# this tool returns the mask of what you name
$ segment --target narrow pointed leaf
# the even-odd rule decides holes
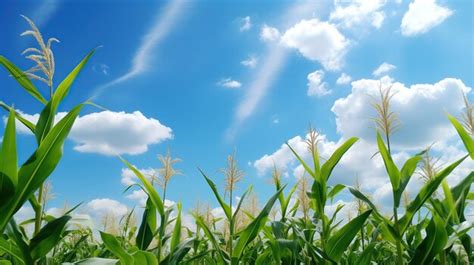
[[[204,177],[209,186],[210,187],[224,212],[228,220],[231,220],[232,218],[232,212],[230,206],[226,204],[220,195],[214,182],[206,176],[204,172],[200,169],[199,170],[200,172]]]
[[[354,137],[352,137],[345,142],[339,147],[338,147],[327,161],[322,165],[321,170],[321,177],[326,180],[328,180],[333,170],[343,156],[351,147],[354,143],[358,141],[358,138]]]
[[[10,112],[1,145],[0,156],[0,208],[11,200],[18,182],[17,170],[18,160],[16,144],[15,117],[14,111],[10,110]]]
[[[56,219],[48,223],[40,230],[38,234],[33,237],[30,241],[30,251],[31,255],[35,260],[45,256],[50,251],[57,245],[62,238],[62,234],[68,221],[72,218],[66,215]]]
[[[104,232],[100,232],[100,235],[104,244],[107,249],[120,259],[121,264],[130,264],[130,265],[134,264],[134,258],[128,253],[122,247],[117,239],[112,235]]]
[[[474,160],[474,141],[470,135],[464,128],[460,122],[457,119],[450,115],[448,115],[448,117],[452,124],[455,128],[464,144],[472,160],[473,158]]]
[[[156,190],[147,178],[137,169],[127,161],[121,157],[120,158],[122,161],[139,179],[142,182],[144,190],[148,195],[150,199],[158,211],[161,217],[165,215],[165,211],[163,202],[161,198]]]
[[[239,260],[245,248],[258,234],[264,225],[271,210],[280,193],[281,193],[286,186],[285,184],[281,189],[274,194],[268,201],[257,217],[239,234],[239,238],[234,249],[233,254],[232,260]]]
[[[384,163],[387,173],[389,176],[394,191],[398,191],[400,184],[400,173],[397,167],[393,161],[391,156],[388,151],[384,142],[381,137],[380,133],[377,132],[377,142],[379,151],[383,159]]]
[[[170,249],[171,257],[174,252],[176,248],[180,242],[181,236],[181,214],[182,208],[181,203],[180,201],[177,205],[178,212],[177,215],[175,222],[175,226],[173,232],[170,244]]]
[[[48,103],[47,102],[46,100],[36,88],[24,72],[17,67],[7,59],[5,57],[1,56],[0,57],[0,64],[4,66],[4,67],[16,80],[27,92],[39,101],[44,104]]]
[[[331,236],[328,241],[326,249],[326,253],[329,257],[337,262],[340,260],[343,254],[347,249],[349,245],[360,230],[369,216],[373,210],[369,210],[355,218],[345,225]]]
[[[442,219],[436,215],[434,215],[433,218],[426,229],[426,237],[416,249],[415,253],[412,260],[410,261],[410,265],[424,265],[433,264],[435,256],[442,251],[444,251],[444,247],[448,240],[448,236],[445,227],[445,225]]]
[[[156,229],[157,220],[156,215],[156,208],[149,198],[148,198],[146,203],[146,207],[143,214],[141,224],[139,228],[138,233],[136,237],[136,243],[137,247],[141,250],[146,250],[149,246],[153,239]]]

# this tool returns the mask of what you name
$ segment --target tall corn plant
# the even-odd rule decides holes
[[[235,223],[249,189],[242,195],[234,210],[232,202],[232,198],[236,183],[242,179],[243,172],[238,169],[233,154],[228,157],[227,168],[223,170],[226,180],[226,191],[229,192],[229,203],[226,203],[219,193],[217,187],[213,181],[201,170],[200,171],[211,189],[224,213],[229,229],[229,237],[226,242],[226,249],[222,248],[213,231],[208,226],[200,216],[195,215],[198,226],[201,228],[212,245],[217,255],[218,264],[240,264],[245,258],[245,251],[259,235],[265,227],[267,219],[274,204],[281,194],[285,186],[280,187],[272,197],[267,202],[258,215],[252,218],[254,219],[239,231],[237,236],[235,236]]]
[[[365,212],[355,218],[339,229],[337,229],[337,224],[334,225],[336,211],[333,217],[329,217],[325,212],[325,207],[328,199],[332,198],[339,192],[344,189],[344,185],[336,185],[332,187],[328,186],[328,181],[334,169],[343,156],[358,139],[356,138],[351,138],[338,147],[326,162],[322,163],[318,149],[318,134],[314,129],[310,129],[307,139],[307,147],[312,160],[312,166],[308,165],[294,149],[288,144],[287,144],[290,149],[309,175],[313,178],[313,184],[311,188],[307,193],[311,200],[314,213],[314,219],[319,223],[319,243],[322,250],[320,262],[326,263],[327,261],[338,262],[342,257],[345,251],[350,244],[369,216],[371,212],[371,210]],[[311,244],[311,241],[306,242]]]
[[[350,192],[359,199],[367,203],[368,206],[374,210],[374,217],[379,224],[379,230],[387,240],[395,245],[397,250],[397,264],[405,264],[404,236],[411,225],[414,216],[427,202],[449,174],[467,157],[465,156],[432,175],[431,180],[422,186],[419,192],[413,200],[408,202],[403,216],[399,219],[398,212],[401,202],[401,198],[423,155],[427,151],[422,151],[406,161],[400,170],[395,164],[391,154],[390,136],[395,129],[394,124],[398,122],[395,113],[390,110],[390,101],[393,96],[389,88],[384,91],[380,90],[380,102],[374,105],[378,115],[379,116],[375,119],[377,127],[377,145],[392,187],[393,203],[393,217],[389,219],[382,215],[368,198],[357,189],[350,188]],[[421,264],[419,262],[430,264],[435,256],[443,249],[439,246],[433,247],[432,242],[443,242],[445,238],[444,233],[440,234],[445,228],[441,219],[436,213],[433,213],[433,217],[430,223],[426,229],[428,234],[436,234],[440,237],[427,236],[424,241],[427,246],[420,249],[421,253],[427,253],[424,259],[417,259],[421,255],[416,253],[412,261],[413,264]],[[383,133],[386,140],[384,143],[381,133]]]
[[[62,232],[69,217],[67,215],[48,222],[49,223],[42,228],[43,212],[43,205],[44,201],[42,197],[43,184],[53,171],[61,159],[64,142],[85,103],[78,104],[69,111],[66,116],[55,124],[54,119],[59,105],[68,93],[70,88],[77,76],[94,52],[94,50],[89,53],[53,91],[52,86],[52,75],[54,71],[54,60],[51,50],[51,43],[56,39],[50,39],[46,45],[34,23],[25,17],[33,30],[27,31],[22,35],[33,35],[41,45],[41,50],[33,48],[27,49],[27,53],[33,52],[27,56],[38,64],[27,72],[21,70],[5,57],[0,56],[0,63],[25,91],[41,103],[44,107],[36,124],[25,119],[13,108],[1,102],[0,105],[9,112],[9,116],[2,145],[2,153],[0,157],[0,195],[0,234],[5,233],[8,226],[8,240],[2,239],[2,245],[15,243],[20,251],[12,247],[15,258],[28,264],[41,258],[60,240]],[[15,131],[15,118],[24,124],[36,137],[38,146],[29,159],[18,168]],[[34,237],[29,240],[18,231],[13,219],[14,214],[24,205],[28,200],[35,211],[35,226]],[[48,102],[30,79],[36,71],[42,71],[47,75],[47,79],[40,79],[48,82],[51,94]],[[35,197],[35,191],[39,191],[39,196]]]

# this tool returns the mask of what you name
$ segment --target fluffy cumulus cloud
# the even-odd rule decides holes
[[[260,38],[261,40],[267,42],[272,42],[277,41],[280,37],[280,33],[278,29],[265,24],[261,27]]]
[[[172,129],[163,125],[157,120],[153,118],[146,118],[139,110],[132,113],[105,111],[89,114],[78,118],[70,134],[70,138],[78,144],[73,148],[79,152],[98,153],[107,155],[130,154],[140,154],[146,152],[150,144],[157,144],[165,140],[172,139]]]
[[[234,80],[231,78],[222,78],[217,84],[220,86],[227,88],[235,89],[238,88],[239,88],[243,85],[238,81]]]
[[[351,136],[359,137],[359,141],[347,152],[333,172],[329,184],[340,183],[354,186],[356,178],[364,191],[370,193],[379,206],[383,207],[391,205],[391,187],[382,160],[379,155],[372,156],[377,153],[377,146],[375,142],[375,130],[372,118],[375,114],[370,104],[379,93],[379,87],[392,87],[394,94],[392,102],[393,111],[397,112],[401,122],[401,129],[392,136],[392,148],[394,161],[400,167],[412,154],[432,145],[433,154],[440,157],[439,166],[446,166],[466,154],[464,147],[446,117],[446,112],[458,116],[463,108],[463,100],[461,92],[468,92],[472,89],[468,87],[459,79],[447,78],[433,84],[415,84],[408,87],[385,76],[382,80],[363,79],[352,82],[352,91],[348,96],[338,99],[334,104],[332,110],[336,117],[337,130],[341,137],[336,140],[330,140],[324,135],[319,135],[318,149],[323,160],[329,158],[336,148]],[[287,176],[292,175],[298,178],[304,175],[304,168],[300,165],[286,145],[282,145],[272,153],[265,155],[252,163],[259,175],[268,174],[276,166]],[[465,160],[449,177],[448,182],[454,185],[474,169],[474,162]],[[307,150],[305,141],[308,136],[296,136],[288,142],[309,164],[310,156]],[[407,188],[408,193],[415,196],[423,182],[417,174],[412,179]]]
[[[254,68],[256,67],[258,63],[258,59],[257,57],[252,55],[253,56],[250,56],[244,60],[241,61],[241,64],[249,68]]]
[[[425,33],[444,22],[445,20],[453,14],[453,11],[446,7],[440,5],[436,3],[436,0],[415,0],[411,3],[410,3],[408,11],[404,15],[401,24],[401,29],[402,35],[407,36],[413,36]]]
[[[375,28],[380,28],[384,20],[385,16],[384,12],[380,9],[386,4],[386,0],[355,0],[351,1],[343,0],[336,0],[334,10],[330,14],[330,21],[337,23],[346,28],[353,28],[366,25],[370,25]]]
[[[118,217],[123,216],[128,213],[128,207],[123,204],[115,200],[107,198],[97,198],[99,199],[94,199],[87,203],[86,207],[88,211],[89,212],[94,215],[98,215],[111,214]]]
[[[281,41],[287,47],[296,49],[305,57],[311,60],[320,62],[326,70],[336,70],[341,67],[343,57],[348,47],[349,42],[342,33],[338,30],[336,26],[330,23],[321,21],[315,18],[316,19],[303,20],[287,30],[282,36]]]
[[[133,171],[128,168],[123,168],[121,172],[121,183],[124,185],[129,186],[138,183],[139,181],[137,177],[134,173]],[[145,169],[138,169],[147,179],[151,180],[152,176],[156,176],[158,174],[158,170],[153,168],[147,168]]]
[[[323,81],[324,77],[324,71],[320,70],[317,70],[307,75],[308,82],[308,86],[307,95],[310,96],[314,96],[321,97],[327,95],[331,93],[327,86],[327,83]]]
[[[378,96],[380,86],[384,88],[391,87],[394,94],[392,98],[392,110],[397,113],[401,123],[401,129],[394,136],[394,142],[399,148],[415,150],[425,147],[433,143],[442,141],[455,133],[446,117],[446,112],[457,116],[463,108],[462,92],[467,92],[471,90],[460,79],[447,78],[433,84],[416,84],[409,86],[396,82],[385,76],[382,80],[363,79],[352,82],[352,93],[346,97],[338,99],[333,105],[332,110],[336,116],[337,131],[344,136],[355,136],[367,139],[372,139],[374,135],[374,127],[372,119],[376,115],[370,103]]]
[[[348,84],[352,81],[352,77],[345,73],[342,73],[338,78],[336,81],[336,84],[339,85],[343,85]]]
[[[373,71],[373,76],[377,77],[382,76],[389,73],[390,72],[396,69],[396,66],[388,63],[386,62],[383,63]]]
[[[111,155],[130,154],[134,155],[143,153],[147,151],[149,145],[156,144],[169,139],[173,138],[172,129],[162,124],[157,119],[145,117],[139,110],[132,113],[107,111],[102,111],[78,117],[68,137],[76,143],[74,150],[87,153],[97,153],[107,155]],[[36,124],[40,114],[30,115],[22,113],[23,117]],[[19,125],[17,129],[19,133],[32,134],[24,125]],[[57,114],[56,118],[56,122],[67,114],[62,112]]]

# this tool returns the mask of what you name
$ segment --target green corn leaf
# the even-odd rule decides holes
[[[138,233],[136,237],[136,243],[137,247],[141,250],[146,250],[149,246],[153,239],[156,228],[157,221],[156,214],[156,208],[149,197],[146,203],[146,207],[144,211],[140,227],[139,228]]]
[[[137,251],[137,252],[133,254],[134,263],[132,264],[139,265],[157,265],[159,264],[157,259],[154,255],[153,253],[149,252],[141,251]]]
[[[11,200],[15,192],[15,188],[18,182],[17,169],[18,161],[16,143],[15,118],[14,112],[10,110],[10,112],[1,145],[2,145],[0,152],[0,208]]]
[[[21,251],[16,245],[2,237],[0,237],[0,251],[7,253],[13,257],[22,264],[25,264],[25,262],[23,258],[23,255]]]
[[[67,76],[58,86],[51,100],[47,104],[41,113],[38,122],[36,126],[35,135],[38,143],[40,143],[49,132],[54,123],[55,116],[59,105],[68,93],[72,84],[89,59],[95,51],[95,48],[85,56],[81,61]]]
[[[417,168],[419,161],[423,158],[419,155],[417,155],[407,160],[403,166],[400,172],[400,184],[399,189],[395,192],[394,197],[394,203],[396,208],[398,208],[400,204],[401,198],[406,187],[411,177],[414,173]]]
[[[286,186],[285,184],[281,189],[274,194],[268,201],[257,217],[239,234],[239,238],[235,246],[233,253],[232,261],[238,261],[240,258],[245,248],[258,234],[261,230],[264,225],[269,214],[273,206],[279,195],[283,190]]]
[[[172,236],[170,244],[170,252],[172,256],[176,248],[180,242],[181,236],[181,216],[182,206],[180,201],[177,205],[178,213],[177,212],[177,217],[175,221],[175,225]]]
[[[474,200],[473,192],[469,193],[471,185],[474,181],[474,172],[471,171],[470,174],[454,187],[451,189],[452,197],[456,204],[456,208],[457,214],[461,222],[465,220],[465,218],[464,214],[468,199],[469,200]]]
[[[445,198],[444,202],[447,207],[448,210],[449,208],[449,212],[448,216],[452,217],[455,223],[459,223],[459,217],[456,210],[456,204],[454,200],[453,195],[446,180],[447,179],[444,179],[441,184]]]
[[[372,257],[374,253],[375,255],[375,246],[376,246],[375,242],[371,242],[364,250],[360,255],[355,263],[355,264],[360,265],[370,265],[371,263]]]
[[[448,240],[448,237],[444,222],[441,218],[436,215],[435,214],[426,229],[426,237],[416,249],[415,253],[412,260],[410,261],[410,265],[425,265],[432,264],[436,256],[442,251],[444,251],[444,247]]]
[[[332,188],[328,193],[327,197],[331,199],[332,199],[340,192],[346,188],[346,186],[342,184],[336,184],[336,185],[332,187]]]
[[[358,138],[354,137],[352,137],[345,142],[339,147],[338,147],[327,161],[322,165],[321,170],[321,176],[324,180],[328,180],[334,168],[338,163],[342,157],[351,147],[354,143],[358,141]]]
[[[378,217],[376,218],[382,221],[382,220],[385,222],[390,223],[388,219],[383,216],[378,210],[371,200],[359,190],[352,187],[349,187],[349,191],[358,199],[366,203],[369,207],[369,208],[373,210],[373,216]]]
[[[451,122],[453,126],[454,126],[465,146],[472,160],[473,158],[474,160],[474,141],[470,135],[464,128],[460,122],[455,118],[452,116],[448,114],[448,118]]]
[[[223,251],[220,247],[218,240],[217,240],[212,232],[209,228],[205,223],[201,217],[197,215],[193,215],[195,219],[198,226],[202,228],[204,233],[207,237],[208,239],[211,243],[214,249],[213,250],[217,252],[219,260],[219,264],[227,264]]]
[[[373,210],[369,210],[355,218],[345,225],[339,230],[332,235],[329,239],[327,243],[326,250],[326,254],[332,259],[337,262],[339,261],[349,245],[360,230],[369,216]]]
[[[5,104],[4,102],[0,101],[0,107],[4,108],[5,110],[9,112],[12,111],[15,113],[15,117],[24,125],[34,134],[35,132],[35,126],[33,123],[22,117],[20,113],[18,112],[13,108]]]
[[[28,245],[24,236],[17,225],[14,219],[12,218],[9,222],[8,228],[6,233],[9,237],[15,243],[18,248],[18,249],[22,256],[22,260],[27,264],[33,264],[33,260],[30,254],[30,250]]]
[[[452,188],[452,194],[455,201],[457,201],[466,190],[470,190],[469,189],[471,185],[474,181],[474,173],[472,170],[467,177],[466,177],[462,180],[457,185]]]
[[[70,89],[71,86],[81,71],[87,63],[92,55],[93,55],[96,49],[94,49],[88,53],[79,63],[66,77],[58,86],[54,93],[53,98],[53,109],[55,110],[68,93]]]
[[[118,262],[119,261],[115,259],[97,258],[89,258],[84,260],[83,260],[72,263],[62,263],[62,265],[73,265],[71,264],[80,265],[116,265]]]
[[[400,184],[400,173],[397,167],[393,161],[391,156],[388,151],[384,142],[381,137],[380,133],[377,132],[377,142],[379,151],[383,159],[385,167],[390,179],[393,188],[395,192],[398,191]]]
[[[63,144],[83,106],[82,103],[74,108],[60,121],[56,124],[48,135],[33,154],[23,165],[20,169],[18,175],[18,183],[14,198],[12,201],[0,209],[2,211],[2,215],[0,215],[0,233],[3,232],[8,222],[16,211],[26,202],[54,170],[58,163],[62,155]]]
[[[178,245],[176,246],[175,251],[174,251],[172,256],[170,256],[170,260],[169,265],[177,265],[182,264],[182,261],[186,255],[190,250],[195,240],[194,238],[187,238],[182,242]],[[163,262],[162,264],[167,264]],[[192,259],[188,260],[191,261]]]
[[[39,101],[44,104],[48,103],[47,102],[46,100],[36,88],[30,80],[22,70],[21,70],[3,56],[0,56],[0,63],[15,79],[27,92]]]
[[[219,194],[219,193],[215,184],[211,179],[210,180],[200,168],[199,170],[200,172],[204,177],[209,186],[213,192],[219,204],[223,210],[228,220],[231,220],[232,218],[232,211],[229,205],[227,205]]]
[[[244,193],[241,197],[233,214],[232,218],[235,220],[237,217],[238,212],[239,212],[247,194],[251,191],[252,187],[249,187]]]
[[[56,219],[46,224],[30,241],[29,247],[31,255],[35,261],[36,260],[44,256],[57,245],[62,238],[62,235],[67,223],[72,217],[66,215]]]
[[[317,175],[315,175],[319,172],[313,172],[313,171],[304,161],[296,152],[287,142],[286,144],[289,148],[291,151],[295,156],[300,163],[311,176],[315,179],[317,179]]]
[[[402,234],[406,230],[412,219],[415,213],[418,211],[437,189],[443,180],[468,156],[465,156],[445,168],[441,171],[430,181],[423,186],[413,201],[407,206],[405,215],[400,219],[400,233]]]
[[[113,235],[100,231],[100,235],[104,244],[107,249],[120,259],[121,264],[131,264],[129,265],[135,264],[134,262],[134,258],[128,253],[122,247],[117,239]]]
[[[163,202],[161,198],[158,193],[148,179],[137,169],[127,161],[121,157],[120,158],[121,160],[139,179],[142,182],[144,190],[158,211],[161,217],[165,215],[165,211]]]

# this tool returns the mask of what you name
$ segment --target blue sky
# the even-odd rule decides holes
[[[329,154],[339,142],[351,136],[359,136],[361,151],[373,149],[373,129],[370,124],[370,96],[381,79],[384,85],[394,85],[399,92],[394,107],[400,114],[402,128],[395,138],[399,143],[396,156],[401,160],[410,153],[436,142],[446,161],[456,158],[463,151],[443,115],[445,111],[458,115],[462,110],[461,90],[469,94],[473,79],[473,5],[471,1],[418,0],[412,1],[243,1],[94,1],[3,1],[0,5],[0,53],[24,69],[32,66],[20,53],[34,43],[31,38],[18,36],[28,27],[20,14],[30,17],[37,23],[44,36],[58,38],[61,42],[54,45],[57,84],[89,50],[101,45],[77,81],[60,111],[66,111],[76,104],[92,97],[94,102],[110,110],[108,114],[89,106],[83,113],[82,122],[65,146],[63,159],[51,179],[55,199],[50,202],[51,207],[84,202],[84,211],[102,209],[91,202],[98,199],[111,199],[130,208],[140,203],[124,194],[123,166],[116,155],[121,154],[140,169],[159,168],[157,156],[169,150],[184,161],[176,166],[184,172],[170,183],[169,200],[181,200],[188,210],[199,200],[215,203],[207,186],[197,170],[198,165],[223,187],[223,176],[217,171],[225,165],[226,156],[235,150],[240,165],[246,174],[238,193],[253,183],[262,201],[274,190],[268,183],[270,161],[276,162],[286,176],[285,182],[295,183],[299,168],[282,144],[286,141],[300,146],[310,123],[320,132],[323,156]],[[380,195],[382,203],[388,179],[371,173],[380,169],[380,163],[358,156],[355,149],[351,160],[342,165],[335,179],[352,185],[357,175],[367,191]],[[41,107],[4,73],[0,78],[1,100],[30,115],[38,113]],[[22,161],[32,152],[35,145],[33,137],[22,133],[18,140]],[[466,164],[460,172],[472,170],[472,164]]]

